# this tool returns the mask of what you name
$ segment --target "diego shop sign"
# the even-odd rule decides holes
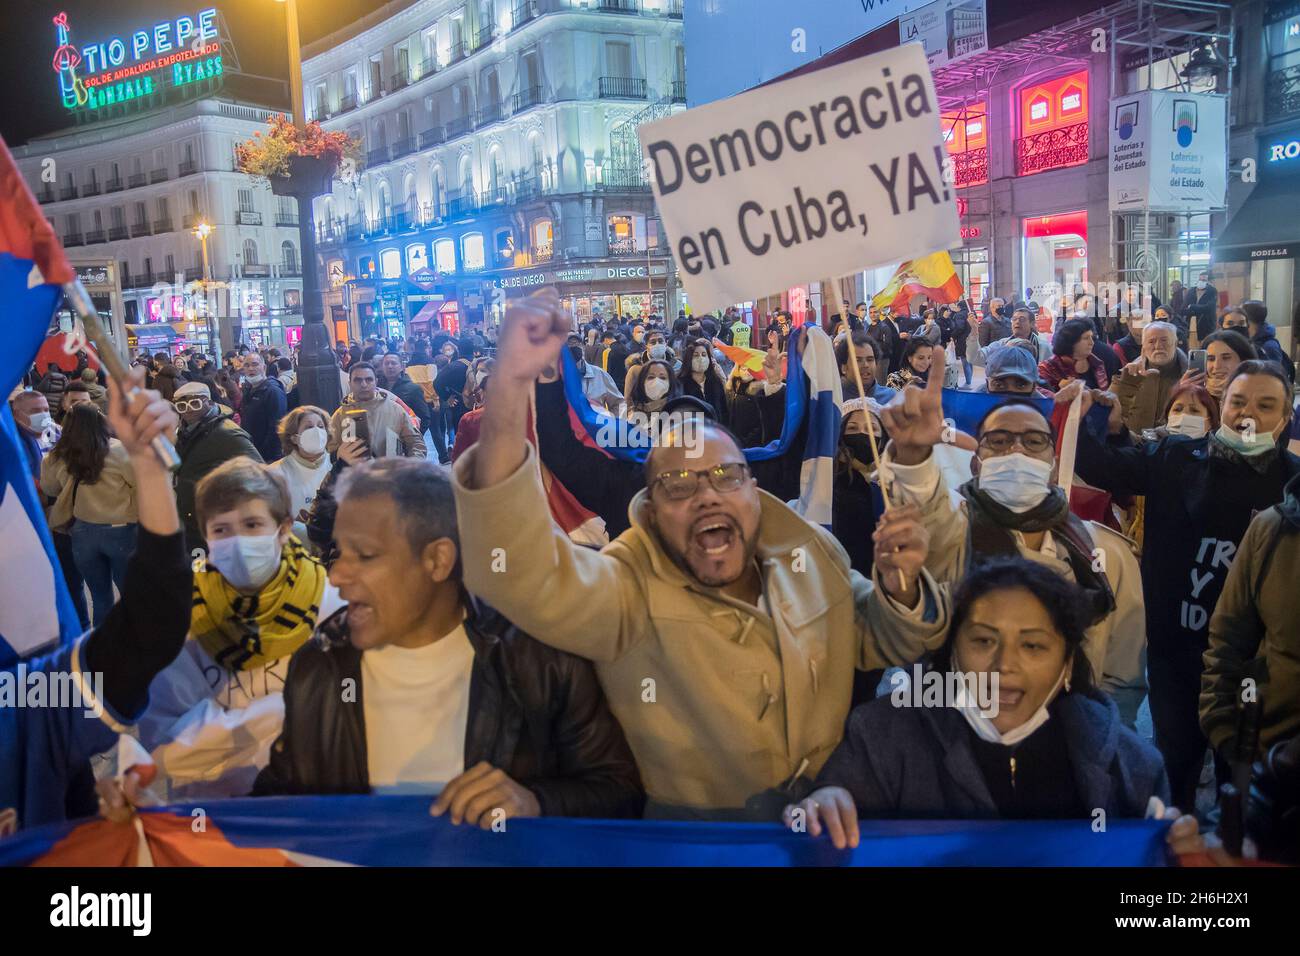
[[[1111,211],[1203,212],[1224,207],[1227,183],[1227,159],[1224,96],[1155,90],[1112,99],[1109,105],[1109,205]]]
[[[960,244],[956,197],[944,177],[947,164],[935,91],[922,46],[908,45],[768,86],[643,126],[640,137],[653,171],[654,193],[693,308],[700,313],[823,277],[844,275],[880,264],[919,257]]]
[[[667,274],[667,265],[660,263],[645,265],[629,265],[622,263],[603,263],[592,266],[550,271],[538,271],[507,275],[491,280],[494,286],[503,289],[517,289],[534,288],[559,283],[584,283],[629,280],[643,280]]]

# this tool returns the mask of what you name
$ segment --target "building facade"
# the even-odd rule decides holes
[[[20,168],[74,263],[113,262],[125,312],[120,318],[131,346],[157,350],[195,345],[211,352],[239,343],[284,345],[296,342],[302,328],[302,263],[298,240],[296,208],[234,168],[234,146],[264,128],[271,111],[222,94],[90,124],[37,139],[13,151]],[[205,278],[202,245],[194,230],[201,221],[209,224],[207,274]],[[206,294],[195,282],[210,279]]]
[[[362,143],[364,160],[355,176],[344,176],[314,207],[327,308],[336,340],[453,331],[498,320],[508,299],[545,284],[557,286],[575,316],[664,314],[678,308],[675,271],[641,163],[636,127],[685,107],[685,65],[680,0],[396,0],[374,14],[304,49],[303,86],[307,115],[330,129],[348,131]]]

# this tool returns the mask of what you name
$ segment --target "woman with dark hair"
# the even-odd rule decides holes
[[[927,338],[921,337],[919,334],[908,339],[903,352],[902,363],[899,369],[888,376],[885,386],[897,390],[901,390],[911,383],[924,388],[933,359],[933,343]]]
[[[820,771],[813,791],[803,802],[786,808],[787,822],[800,810],[813,837],[828,829],[836,847],[857,845],[857,818],[1016,819],[1091,819],[1099,808],[1111,819],[1145,817],[1153,796],[1165,804],[1169,790],[1160,753],[1121,723],[1115,704],[1095,689],[1083,644],[1087,625],[1083,595],[1074,584],[1039,563],[1018,557],[998,559],[973,567],[956,590],[947,640],[926,664],[892,678],[893,691],[853,710],[845,737]],[[1189,852],[1197,841],[1195,821],[1180,820],[1169,837],[1176,851]],[[942,706],[930,705],[932,686],[942,689]]]
[[[1201,344],[1206,353],[1204,372],[1191,370],[1185,373],[1182,380],[1184,384],[1201,385],[1218,401],[1222,400],[1229,379],[1242,362],[1254,360],[1258,357],[1255,348],[1245,336],[1233,330],[1225,329],[1216,332],[1206,337]]]
[[[1165,424],[1155,430],[1160,437],[1167,435],[1181,435],[1191,438],[1200,438],[1216,430],[1221,422],[1218,402],[1205,387],[1184,382],[1172,389],[1164,412]]]
[[[879,419],[880,404],[869,398],[846,399],[840,406],[841,416],[840,434],[833,464],[832,533],[848,553],[851,568],[868,577],[872,575],[874,550],[871,536],[878,517],[883,511],[883,500],[878,482],[873,479],[874,464],[868,429],[867,414],[872,416],[870,427],[874,429],[879,448],[882,452],[887,441]]]
[[[137,525],[136,478],[126,447],[109,433],[108,419],[92,402],[74,405],[64,417],[61,437],[42,463],[40,482],[42,492],[55,500],[50,516],[54,527],[72,521],[70,533],[74,560],[91,593],[93,626],[100,627],[114,602],[114,585],[121,592],[129,559],[134,549]]]
[[[720,370],[715,362],[709,342],[702,337],[687,341],[683,350],[683,362],[677,377],[681,394],[694,396],[709,404],[714,410],[716,420],[723,422],[727,421],[728,404],[725,384]]]
[[[637,412],[648,415],[661,410],[668,401],[682,394],[681,385],[673,373],[671,364],[665,360],[651,359],[636,367],[636,376],[629,392],[628,413]]]
[[[1088,388],[1104,390],[1109,387],[1109,377],[1101,360],[1093,352],[1096,334],[1092,321],[1085,319],[1070,319],[1062,324],[1052,341],[1053,358],[1040,363],[1039,368],[1040,377],[1052,392],[1058,391],[1065,382],[1075,379],[1082,379]]]

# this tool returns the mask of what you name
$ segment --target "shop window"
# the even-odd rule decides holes
[[[396,279],[401,277],[401,257],[398,249],[387,249],[380,252],[380,274],[383,279]]]
[[[1084,164],[1088,159],[1088,77],[1086,69],[1027,87],[1019,92],[1021,138],[1017,140],[1017,175],[1027,175],[1051,169]]]
[[[481,233],[468,233],[461,240],[462,261],[466,271],[481,270],[485,267],[484,241]]]
[[[515,244],[512,229],[499,229],[494,234],[494,241],[495,261],[498,266],[508,266],[514,264],[515,250]]]
[[[553,225],[551,219],[540,219],[533,223],[531,229],[531,242],[532,254],[534,261],[545,261],[551,259],[553,252]]]
[[[373,256],[368,255],[364,255],[359,258],[357,274],[358,278],[365,279],[372,279],[375,275],[375,260]]]
[[[634,218],[629,215],[616,214],[608,216],[607,225],[607,230],[609,254],[614,256],[635,254],[637,250]]]
[[[981,101],[957,110],[946,111],[940,115],[946,149],[953,161],[955,185],[960,188],[987,183],[988,179],[987,118],[987,104]]]
[[[436,271],[442,274],[448,274],[456,272],[455,243],[450,239],[440,239],[435,241],[433,246]]]
[[[407,276],[412,275],[421,270],[428,268],[429,264],[427,249],[425,243],[412,243],[405,248]]]

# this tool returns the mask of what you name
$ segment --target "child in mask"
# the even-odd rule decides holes
[[[157,795],[166,800],[248,795],[258,771],[268,762],[270,746],[280,731],[283,719],[282,689],[291,655],[311,636],[317,622],[343,606],[323,567],[292,533],[291,498],[282,472],[242,456],[226,462],[199,481],[195,509],[210,550],[194,557],[194,602],[190,635],[180,655],[150,685],[150,706],[138,724],[141,742],[151,751],[158,768]]]
[[[1080,612],[1086,603],[1076,587],[1039,563],[1021,558],[1004,558],[974,567],[957,590],[947,640],[923,668],[895,675],[892,693],[858,707],[850,716],[846,736],[821,770],[813,794],[785,812],[790,823],[799,809],[812,837],[827,831],[836,848],[858,845],[858,818],[1025,819],[1090,819],[1099,807],[1110,818],[1174,818],[1167,842],[1176,854],[1203,851],[1196,821],[1167,806],[1169,791],[1162,759],[1156,749],[1120,723],[1114,708],[1095,688],[1084,651],[1086,616]],[[937,707],[910,682],[919,679],[921,688],[936,682],[944,689]]]

